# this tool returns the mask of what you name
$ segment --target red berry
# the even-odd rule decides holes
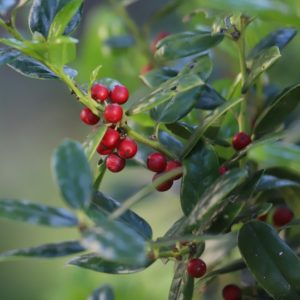
[[[227,300],[240,300],[241,298],[241,289],[237,286],[233,284],[229,284],[224,287],[222,293],[224,299]]]
[[[106,86],[99,84],[94,84],[91,89],[91,97],[98,102],[102,102],[106,100],[109,96],[109,90]]]
[[[198,258],[194,258],[196,259],[191,259],[188,263],[187,267],[187,271],[189,275],[190,276],[194,278],[199,278],[203,276],[206,272],[207,267],[204,261]]]
[[[166,172],[170,171],[174,169],[182,166],[181,162],[180,162],[176,160],[171,160],[166,163],[166,167],[164,171]],[[172,180],[176,180],[181,178],[183,174],[182,173],[178,175],[177,175],[172,178]]]
[[[235,150],[241,150],[245,148],[252,142],[251,137],[247,134],[243,132],[240,132],[235,134],[232,140],[232,144]]]
[[[124,168],[126,163],[124,159],[120,157],[116,154],[109,154],[107,157],[106,161],[106,165],[107,169],[114,173],[119,172]]]
[[[153,54],[156,50],[156,46],[159,41],[163,39],[169,35],[171,34],[169,32],[161,31],[163,32],[159,32],[156,36],[151,43],[150,48]]]
[[[120,136],[119,132],[111,128],[108,128],[105,133],[101,141],[101,143],[107,147],[107,148],[111,148],[111,149],[115,148],[118,144],[120,140]]]
[[[117,104],[110,104],[106,106],[104,111],[104,115],[103,115],[105,120],[110,123],[116,123],[120,121],[121,121],[123,114],[123,110],[121,106]]]
[[[257,217],[257,219],[263,222],[265,222],[267,219],[268,214],[266,213],[267,214],[263,214]]]
[[[82,109],[80,113],[80,118],[82,121],[83,122],[88,125],[93,125],[97,124],[100,119],[100,118],[93,113],[89,108],[86,107]]]
[[[127,137],[125,139],[121,140],[118,146],[118,152],[119,156],[125,159],[128,159],[134,157],[137,152],[138,148],[136,142],[133,140]]]
[[[125,104],[123,103],[127,102],[129,96],[129,92],[127,88],[125,86],[117,85],[116,85],[111,92],[110,97],[112,102],[120,104]]]
[[[147,160],[147,165],[148,169],[154,172],[160,172],[164,171],[167,165],[167,161],[165,156],[162,154],[158,152],[156,152],[148,155]]]
[[[164,182],[158,186],[157,185],[156,190],[161,192],[169,190],[172,186],[173,184],[173,180],[169,180],[165,182]],[[157,173],[153,176],[152,181],[153,181],[158,178],[158,177],[162,175],[162,173]]]
[[[220,175],[224,175],[225,173],[229,171],[229,167],[228,169],[225,165],[223,165],[219,167],[219,171],[218,169]]]
[[[113,151],[113,149],[111,148],[109,148],[101,142],[100,142],[96,149],[97,152],[101,155],[107,155],[112,153]]]
[[[275,211],[273,215],[273,221],[274,225],[279,227],[287,224],[293,219],[294,215],[292,211],[289,208],[285,207],[278,207]]]

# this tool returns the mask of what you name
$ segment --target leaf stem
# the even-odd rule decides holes
[[[25,39],[22,36],[13,25],[15,24],[11,22],[6,22],[2,19],[0,17],[0,26],[2,27],[10,34],[15,38],[18,40],[22,41]]]

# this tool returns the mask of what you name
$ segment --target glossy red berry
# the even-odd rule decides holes
[[[113,148],[109,148],[106,146],[101,142],[97,147],[96,150],[100,155],[107,155],[112,153],[113,152]]]
[[[164,182],[158,186],[156,188],[157,191],[163,192],[169,190],[172,186],[173,184],[173,180],[169,180],[165,182]],[[152,181],[153,181],[158,178],[158,177],[162,175],[162,173],[157,173],[153,175]]]
[[[163,39],[169,35],[170,35],[170,33],[165,31],[161,31],[163,32],[159,32],[155,37],[151,43],[150,48],[153,54],[156,50],[156,46],[159,41]]]
[[[247,147],[252,141],[250,136],[247,134],[243,132],[238,132],[240,133],[236,133],[233,138],[232,141],[233,148],[238,151],[243,149]]]
[[[165,156],[162,154],[158,152],[156,152],[148,155],[147,160],[147,165],[148,169],[154,172],[160,172],[164,171],[167,165],[167,161]]]
[[[124,159],[120,157],[116,154],[112,153],[113,154],[109,154],[106,159],[106,165],[107,169],[114,173],[119,172],[123,169],[124,169],[126,163]]]
[[[294,215],[292,211],[289,208],[285,207],[277,207],[273,215],[273,221],[274,225],[279,227],[287,224],[293,219]]]
[[[106,100],[109,96],[110,91],[109,90],[106,86],[99,84],[94,84],[91,89],[91,97],[98,102],[102,102]]]
[[[120,142],[117,149],[119,156],[125,159],[129,159],[133,157],[134,157],[137,152],[138,148],[136,142],[130,138],[127,137],[120,141]]]
[[[105,107],[104,113],[103,115],[105,120],[109,123],[116,123],[120,121],[121,121],[123,114],[123,110],[121,106],[117,104],[110,104]]]
[[[124,86],[120,85],[116,85],[111,92],[110,97],[112,102],[120,104],[124,104],[128,100],[129,96],[129,92],[127,88]]]
[[[80,113],[80,118],[82,121],[83,122],[88,125],[94,125],[98,123],[100,119],[100,118],[93,113],[89,108],[86,107],[82,109]]]
[[[182,166],[181,162],[176,160],[169,160],[171,161],[167,161],[165,170],[163,171],[166,172],[170,171],[174,169]],[[181,178],[183,174],[182,173],[178,175],[177,175],[172,178],[172,180],[177,180]]]
[[[228,169],[225,165],[221,165],[218,170],[220,175],[224,175],[225,173],[229,171],[229,167]]]
[[[241,294],[242,294],[241,290],[238,286],[233,284],[229,284],[224,287],[222,293],[224,299],[227,300],[241,300]]]
[[[188,263],[187,267],[187,271],[189,275],[190,276],[194,278],[198,278],[202,277],[206,273],[206,269],[207,269],[206,265],[204,261],[198,258],[194,258],[196,259],[191,259]]]
[[[119,132],[114,129],[110,128],[108,128],[105,133],[101,141],[101,143],[107,147],[112,149],[116,147],[117,147],[118,144],[120,140],[120,136]]]

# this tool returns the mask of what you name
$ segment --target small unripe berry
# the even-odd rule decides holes
[[[273,221],[274,225],[279,227],[287,224],[293,219],[294,215],[292,211],[289,208],[285,207],[277,207],[273,215]]]
[[[120,157],[116,154],[112,153],[113,154],[109,154],[106,159],[106,166],[108,170],[115,173],[119,172],[123,169],[124,169],[126,163],[124,159]]]
[[[167,181],[162,183],[158,186],[156,188],[157,191],[163,192],[168,190],[172,187],[173,183],[173,180],[169,180]],[[153,181],[163,174],[164,173],[157,173],[153,176],[152,181]]]
[[[151,43],[150,48],[153,54],[154,52],[155,54],[156,49],[156,45],[157,45],[159,41],[163,39],[169,35],[170,35],[170,33],[165,31],[161,31],[163,32],[159,32],[155,37]]]
[[[129,93],[128,89],[124,86],[118,85],[116,85],[111,92],[110,97],[112,102],[115,103],[122,104],[126,103],[129,97]]]
[[[111,128],[108,128],[105,133],[101,141],[101,143],[107,147],[107,148],[111,148],[111,149],[115,148],[118,144],[120,140],[120,136],[119,132]]]
[[[243,149],[247,147],[252,141],[250,136],[247,134],[243,132],[238,132],[240,133],[236,133],[233,138],[232,141],[233,148],[238,151]]]
[[[105,120],[109,123],[116,123],[120,121],[121,121],[123,114],[123,110],[121,106],[117,104],[110,104],[105,107],[104,113],[103,115]]]
[[[194,258],[196,259],[191,259],[188,263],[187,267],[187,271],[189,275],[190,276],[194,278],[198,278],[202,277],[206,273],[206,269],[207,269],[206,265],[204,261],[198,258]]]
[[[181,162],[180,162],[176,160],[169,160],[171,161],[167,161],[166,167],[164,171],[165,172],[166,172],[170,171],[174,169],[182,166]],[[181,178],[183,174],[181,173],[182,174],[177,175],[172,178],[172,180],[177,180]]]
[[[82,121],[83,122],[88,125],[94,125],[98,123],[100,119],[99,117],[94,114],[93,113],[89,108],[86,107],[82,109],[80,113],[80,118]]]
[[[91,97],[98,102],[102,102],[106,100],[109,96],[110,91],[109,90],[106,86],[99,84],[94,84],[91,89]]]
[[[225,173],[229,171],[229,167],[228,169],[225,165],[221,165],[218,170],[220,175],[224,175]]]
[[[224,300],[241,300],[241,290],[238,286],[233,284],[229,284],[224,287],[222,293]]]
[[[127,137],[120,141],[120,142],[118,146],[118,152],[119,156],[125,159],[129,159],[133,157],[134,157],[137,152],[138,148],[136,142],[130,138]]]
[[[147,165],[148,169],[154,172],[160,172],[164,171],[167,165],[167,161],[165,156],[162,154],[158,152],[156,152],[148,155],[147,160]]]
[[[108,147],[101,142],[100,142],[96,149],[97,152],[101,155],[107,155],[112,153],[113,151],[113,149]]]

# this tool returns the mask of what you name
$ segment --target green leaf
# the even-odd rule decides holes
[[[52,25],[52,27],[56,27],[51,30],[63,30],[66,35],[70,34],[71,32],[75,30],[80,21],[82,13],[82,6],[79,5],[77,11],[73,12],[74,5],[78,3],[76,2],[68,0],[34,0],[30,11],[29,20],[29,26],[32,33],[37,32],[41,33],[44,37],[48,37],[49,30],[51,25],[56,18],[55,25]],[[60,17],[55,17],[64,9],[64,13],[60,13]],[[59,24],[57,23],[62,22]],[[54,34],[55,32],[51,33]],[[67,22],[67,24],[64,23]],[[60,33],[63,34],[63,32]]]
[[[249,53],[247,59],[252,59],[254,58],[264,50],[271,47],[276,46],[281,50],[294,38],[297,33],[297,30],[293,28],[282,28],[272,32],[262,39]]]
[[[114,79],[110,78],[101,78],[101,79],[97,81],[99,83],[105,86],[110,90],[114,90],[112,89],[117,85],[123,85],[120,82]]]
[[[257,221],[252,221],[245,224],[240,230],[238,238],[238,245],[242,256],[253,275],[258,282],[274,299],[283,300],[300,299],[300,260],[288,246],[278,235],[275,229],[265,223]]]
[[[100,70],[102,67],[102,65],[98,65],[91,73],[91,76],[90,77],[88,89],[89,92],[89,94],[92,86],[98,78],[100,71]]]
[[[273,46],[273,47],[263,50],[255,59],[251,67],[250,73],[247,75],[246,80],[242,89],[245,93],[249,88],[259,76],[274,64],[281,56],[279,48],[277,46]]]
[[[135,42],[134,38],[130,35],[121,35],[119,36],[115,36],[108,38],[105,42],[110,48],[117,49],[125,49],[134,46]]]
[[[93,291],[92,295],[87,299],[89,300],[113,300],[115,299],[114,295],[113,290],[109,285],[103,285],[97,289]]]
[[[102,127],[97,127],[95,131],[89,134],[84,143],[83,144],[85,154],[89,161],[92,159],[96,151],[96,149],[103,137],[107,129],[107,127],[105,126],[100,126]]]
[[[172,60],[180,58],[185,57],[203,52],[215,46],[220,43],[223,39],[224,35],[220,34],[213,34],[210,32],[183,32],[176,34],[171,35],[166,37],[157,44],[157,50],[155,54],[156,57],[166,60]]]
[[[12,49],[0,49],[0,66],[8,63],[13,60],[20,55],[20,52]]]
[[[87,254],[71,259],[68,264],[91,270],[98,272],[112,274],[128,274],[137,272],[141,271],[147,267],[147,264],[143,265],[117,262],[105,260],[100,256],[94,253],[89,253],[91,254]]]
[[[231,273],[237,271],[239,271],[246,268],[246,265],[242,259],[238,259],[224,266],[211,271],[205,275],[205,278],[213,277],[224,274]]]
[[[176,138],[172,135],[168,133],[165,131],[160,131],[159,134],[159,139],[160,143],[164,145],[167,149],[172,149],[172,152],[177,155],[178,155],[182,152],[183,148],[183,144]]]
[[[61,192],[66,202],[72,207],[76,209],[85,208],[89,206],[92,196],[93,178],[92,173],[83,149],[80,143],[70,140],[65,140],[55,151],[52,160],[52,168]]]
[[[183,299],[183,293],[185,282],[187,282],[188,278],[188,276],[186,270],[186,263],[184,262],[176,262],[175,267],[174,275],[172,281],[169,293],[168,299],[171,300]]]
[[[103,218],[102,217],[101,223],[98,219],[98,227],[91,228],[82,232],[83,237],[82,244],[88,249],[100,255],[103,259],[115,262],[118,262],[126,264],[133,264],[142,265],[147,262],[146,243],[144,238],[133,229],[119,222],[113,221]]]
[[[219,175],[218,170],[219,165],[218,158],[213,148],[201,142],[199,142],[195,147],[191,153],[183,160],[183,164],[185,169],[181,185],[180,200],[182,209],[185,215],[188,215],[193,209],[203,193],[213,182]]]
[[[299,103],[300,91],[300,83],[293,86],[288,88],[287,88],[273,101],[271,105],[264,110],[258,118],[255,124],[255,135],[261,135],[273,131],[280,125],[284,122],[287,116],[297,107]]]
[[[19,257],[42,258],[53,258],[65,256],[85,251],[85,248],[77,241],[66,241],[64,242],[47,244],[35,247],[20,249],[11,250],[0,254],[0,261],[3,260]]]
[[[273,189],[277,189],[287,187],[300,187],[300,183],[297,182],[292,180],[287,179],[283,179],[270,175],[263,175],[260,179],[258,183],[255,187],[256,190],[259,191],[264,191]]]
[[[59,208],[51,207],[45,205],[24,200],[4,199],[0,199],[0,218],[8,219],[27,223],[37,225],[44,225],[54,227],[70,227],[78,225],[78,221],[75,215],[74,215],[69,211],[63,208]]]
[[[292,144],[281,142],[274,142],[272,143],[268,142],[263,143],[259,143],[249,149],[248,154],[248,158],[257,162],[262,168],[266,168],[279,167],[294,172],[292,173],[300,174],[300,147]]]
[[[94,221],[96,225],[100,225],[105,218],[119,207],[122,204],[115,200],[100,192],[96,192],[92,200],[91,204],[87,212],[88,216]],[[131,210],[128,210],[120,216],[117,220],[121,223],[129,227],[135,231],[145,239],[152,239],[152,230],[150,226],[146,221]]]
[[[204,85],[201,90],[200,96],[199,96],[198,100],[195,105],[195,108],[207,110],[212,110],[225,103],[226,101],[217,91],[208,85]]]

